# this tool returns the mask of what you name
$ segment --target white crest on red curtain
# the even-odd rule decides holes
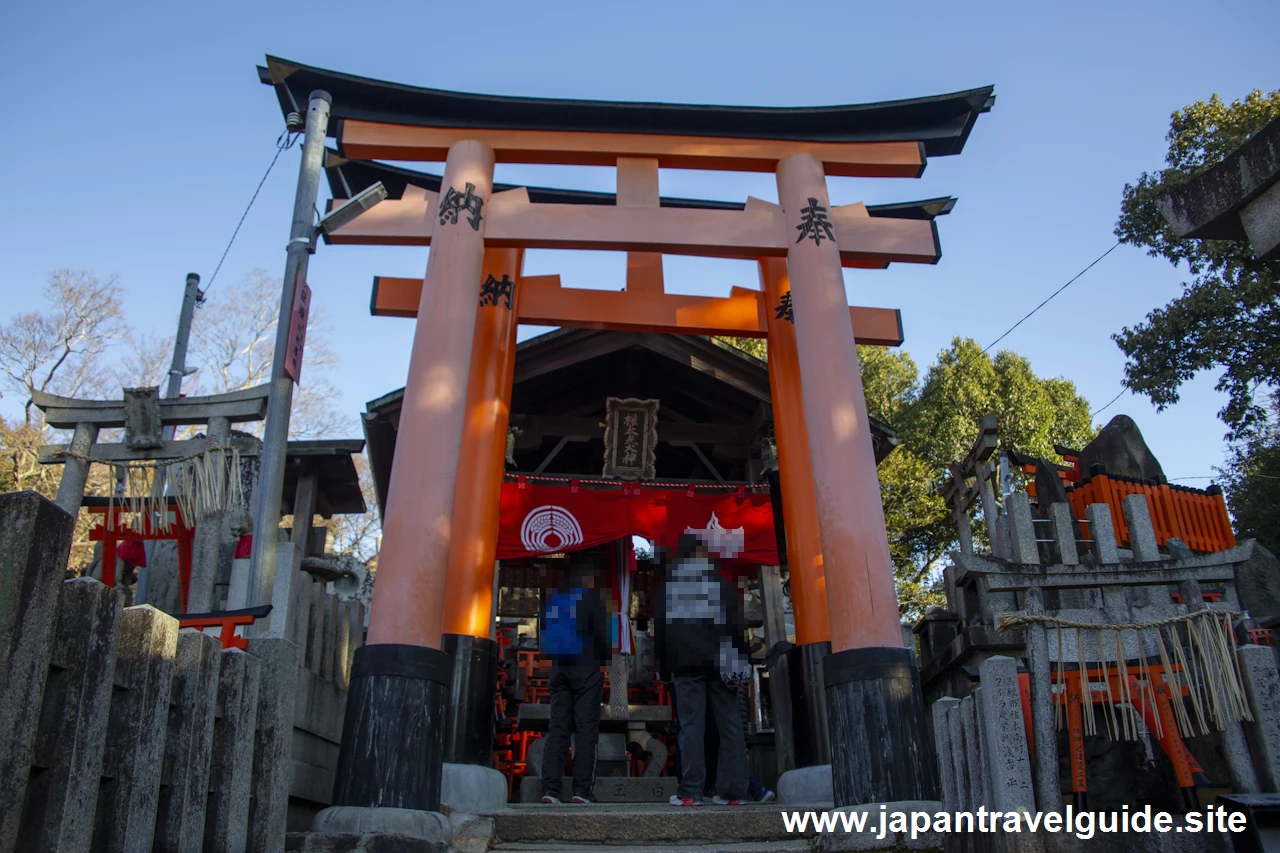
[[[582,543],[584,538],[580,524],[571,512],[561,506],[545,505],[530,511],[522,523],[520,534],[522,543],[529,552],[554,552],[566,550]]]
[[[684,532],[698,536],[707,546],[708,550],[725,558],[734,558],[745,550],[745,528],[725,529],[720,522],[714,510],[705,529],[686,528]]]

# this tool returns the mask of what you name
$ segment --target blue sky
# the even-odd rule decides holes
[[[1273,2],[1164,3],[642,3],[13,3],[0,8],[0,47],[8,203],[0,210],[0,312],[35,309],[49,269],[71,267],[120,276],[130,320],[141,331],[170,334],[188,270],[207,278],[271,156],[282,122],[274,97],[253,70],[267,53],[313,65],[410,84],[496,94],[756,105],[822,105],[924,96],[994,83],[998,98],[994,112],[981,117],[962,156],[933,159],[922,179],[831,179],[833,202],[890,202],[954,194],[960,202],[939,224],[944,254],[939,265],[846,273],[851,303],[902,308],[908,350],[924,369],[956,333],[987,343],[1110,246],[1122,185],[1162,163],[1170,111],[1218,92],[1229,100],[1280,84],[1273,38],[1280,29],[1280,5]],[[1028,357],[1039,374],[1069,376],[1097,408],[1119,392],[1123,358],[1109,336],[1179,294],[1182,271],[1123,246],[1000,344]],[[341,363],[333,376],[355,433],[364,402],[403,385],[413,323],[367,314],[372,275],[422,275],[426,248],[321,247],[308,276]],[[1144,400],[1125,395],[1101,416],[1133,415],[1171,478],[1210,474],[1223,455],[1215,376],[1203,376],[1184,388],[1183,401],[1160,415]],[[297,169],[296,149],[280,158],[213,288],[236,282],[255,266],[281,274]],[[618,288],[624,279],[622,255],[532,251],[526,272],[560,272],[568,286]],[[663,171],[663,194],[732,199],[777,197],[772,176]],[[754,263],[668,258],[668,289],[712,294],[755,281]],[[600,189],[613,187],[609,170],[499,166],[499,180]],[[16,401],[6,395],[0,410],[11,415]]]

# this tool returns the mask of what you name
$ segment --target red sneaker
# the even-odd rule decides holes
[[[674,806],[691,807],[696,807],[704,804],[700,799],[693,797],[682,797],[678,795],[672,795],[669,800],[669,803]]]

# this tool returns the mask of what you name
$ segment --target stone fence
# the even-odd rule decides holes
[[[290,592],[292,602],[285,629],[289,638],[299,649],[293,722],[288,824],[290,831],[306,831],[315,813],[331,804],[351,667],[356,649],[363,643],[365,606],[359,600],[343,601],[334,593],[326,591],[327,584],[300,570],[294,574]],[[281,546],[288,560],[292,560],[292,546]]]
[[[214,636],[179,627],[177,619],[149,606],[124,607],[122,594],[90,578],[62,581],[75,519],[31,491],[0,496],[0,668],[0,851],[283,851],[288,815],[301,811],[298,823],[329,801],[351,660],[363,634],[361,605],[341,603],[306,575],[296,579],[293,618],[281,621],[283,636],[251,636],[246,650],[222,649]]]
[[[1026,494],[1012,494],[1007,500],[1009,559],[956,553],[946,573],[953,613],[935,612],[917,628],[935,692],[932,715],[945,808],[949,811],[1063,811],[1065,787],[1079,808],[1103,806],[1084,799],[1086,762],[1076,709],[1089,716],[1088,703],[1101,701],[1099,735],[1115,740],[1144,741],[1147,752],[1165,750],[1174,762],[1192,763],[1197,753],[1215,783],[1241,793],[1280,793],[1280,683],[1273,649],[1209,637],[1206,625],[1225,630],[1228,617],[1213,610],[1236,611],[1235,567],[1251,558],[1251,541],[1217,554],[1173,556],[1159,552],[1144,496],[1129,496],[1122,504],[1133,552],[1117,551],[1107,505],[1090,505],[1087,515],[1093,531],[1090,553],[1081,553],[1069,508],[1061,503],[1049,507],[1050,539],[1038,538]],[[1219,642],[1220,657],[1201,652],[1198,675],[1152,676],[1163,656],[1193,634],[1192,619],[1209,643]],[[1206,699],[1199,732],[1183,745],[1192,728],[1163,713],[1163,724],[1149,713],[1157,706],[1185,712],[1180,684],[1190,690],[1185,701],[1195,704],[1192,693],[1238,699],[1234,713],[1218,712]],[[1009,839],[957,837],[947,840],[951,849],[1021,849]],[[1060,767],[1060,727],[1065,721],[1069,753]],[[1212,585],[1217,604],[1205,604],[1201,583]],[[1133,684],[1132,692],[1112,697],[1112,684]],[[973,639],[975,633],[993,638],[982,650]],[[1203,780],[1181,789],[1190,798]],[[1041,835],[1042,849],[1059,849]],[[1064,622],[1085,627],[1054,630]],[[1055,562],[1041,564],[1047,550]],[[1081,686],[1080,671],[1090,669]],[[1161,693],[1172,684],[1173,696]]]

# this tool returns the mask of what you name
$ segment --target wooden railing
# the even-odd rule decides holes
[[[1208,553],[1221,551],[1235,546],[1236,542],[1221,487],[1213,486],[1203,491],[1186,487],[1110,476],[1103,473],[1077,479],[1078,471],[1060,471],[1070,503],[1081,526],[1081,533],[1087,539],[1092,538],[1084,518],[1089,504],[1104,503],[1109,505],[1118,546],[1124,547],[1129,544],[1129,534],[1122,510],[1123,499],[1131,494],[1144,494],[1147,498],[1158,544],[1162,546],[1171,538],[1177,538],[1193,551]],[[1027,494],[1036,499],[1035,483],[1027,483]],[[1022,465],[1024,473],[1035,475],[1035,465]]]
[[[1083,517],[1089,503],[1106,503],[1110,508],[1118,545],[1129,543],[1129,534],[1121,507],[1124,497],[1141,493],[1147,497],[1158,544],[1163,545],[1171,538],[1179,538],[1190,550],[1207,553],[1221,551],[1235,546],[1236,542],[1221,489],[1216,486],[1204,491],[1166,484],[1149,484],[1100,474],[1084,479],[1066,491],[1077,517]]]

